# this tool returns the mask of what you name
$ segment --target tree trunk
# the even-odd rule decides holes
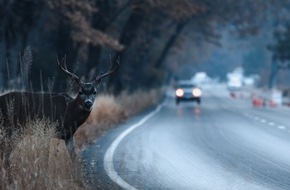
[[[129,49],[127,48],[132,48],[131,45],[132,41],[135,39],[137,32],[136,32],[139,28],[141,25],[144,18],[144,13],[143,15],[142,11],[134,9],[132,12],[124,26],[124,28],[121,35],[120,36],[120,43],[125,45],[126,48],[122,51],[117,53],[114,59],[112,60],[120,60],[120,65],[121,63],[120,69],[116,73],[113,78],[112,76],[109,80],[109,85],[115,86],[114,87],[114,93],[118,93],[123,89],[127,89],[131,85],[129,84],[125,84],[124,78],[129,77],[128,73],[128,69],[130,69],[130,66],[131,62],[127,56],[126,58]],[[134,55],[129,55],[132,56]]]
[[[169,39],[164,47],[163,51],[162,52],[157,60],[155,64],[155,67],[159,69],[162,67],[163,62],[167,55],[171,47],[173,46],[187,24],[188,24],[189,20],[185,20],[185,21],[178,23],[175,29],[175,31],[174,33]]]
[[[0,90],[3,90],[1,89],[6,88],[7,84],[7,77],[6,60],[6,47],[3,33],[2,32],[4,31],[1,31],[0,36],[1,34],[0,45]]]
[[[279,69],[278,66],[277,60],[276,59],[272,61],[271,68],[271,72],[268,84],[269,89],[271,89],[275,88],[276,84],[276,81]]]

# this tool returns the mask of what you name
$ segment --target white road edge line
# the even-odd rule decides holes
[[[120,177],[117,173],[114,167],[113,158],[115,151],[118,146],[123,139],[136,128],[141,126],[142,125],[148,120],[159,112],[164,105],[164,102],[158,106],[155,110],[151,112],[140,120],[140,121],[130,127],[120,134],[113,142],[107,150],[104,157],[104,168],[106,173],[112,180],[114,182],[118,185],[124,189],[129,190],[137,190],[136,188],[129,184]]]

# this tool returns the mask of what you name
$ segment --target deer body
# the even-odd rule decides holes
[[[58,122],[59,126],[59,137],[67,141],[70,139],[80,125],[84,123],[90,114],[90,110],[82,109],[80,97],[78,96],[74,99],[69,96],[65,94],[36,93],[32,92],[10,92],[0,97],[0,108],[3,115],[4,121],[4,125],[10,135],[14,127],[24,127],[26,123],[30,122],[35,118],[47,118],[53,121]]]
[[[14,129],[18,127],[25,127],[25,124],[36,118],[47,118],[59,124],[59,138],[64,139],[68,143],[73,136],[78,127],[84,123],[90,114],[96,96],[97,88],[102,78],[107,76],[114,72],[118,67],[118,63],[115,68],[97,77],[91,82],[84,82],[76,75],[67,70],[66,64],[63,65],[58,62],[58,64],[62,70],[78,84],[78,93],[75,99],[66,94],[48,93],[22,92],[10,92],[0,96],[0,108],[4,121],[4,126],[9,135],[11,135]]]

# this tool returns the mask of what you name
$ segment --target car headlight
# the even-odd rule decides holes
[[[198,88],[194,88],[192,92],[193,96],[196,97],[200,97],[202,95],[202,91]]]
[[[176,91],[176,95],[177,97],[181,97],[185,94],[184,93],[183,89],[177,89]]]

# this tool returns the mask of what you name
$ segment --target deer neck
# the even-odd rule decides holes
[[[89,111],[85,109],[83,104],[79,96],[76,97],[76,98],[69,102],[67,107],[69,112],[71,113],[71,116],[73,116],[73,120],[75,120],[80,121],[76,123],[80,125],[82,125],[81,124],[85,122],[85,121],[88,117],[91,111]]]
[[[78,97],[68,102],[65,115],[65,119],[63,124],[64,136],[63,138],[67,139],[67,140],[71,138],[78,128],[80,126],[86,121],[90,113],[90,111],[85,110],[82,105],[82,104],[78,98]]]

